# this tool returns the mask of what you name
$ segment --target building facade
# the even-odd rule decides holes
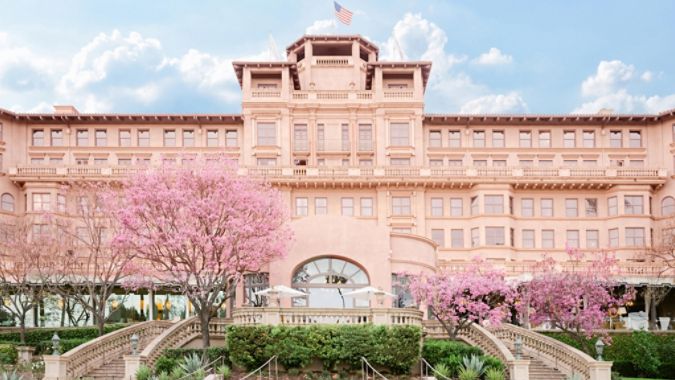
[[[364,307],[369,303],[342,296],[347,290],[369,285],[399,293],[405,279],[401,274],[463,269],[475,256],[485,259],[515,277],[525,274],[547,254],[564,262],[566,246],[592,253],[612,249],[621,260],[621,279],[629,284],[673,283],[673,273],[662,273],[663,265],[651,261],[647,252],[672,237],[675,208],[675,110],[653,115],[617,115],[608,111],[595,115],[483,115],[425,114],[424,95],[431,68],[431,62],[379,62],[377,46],[359,36],[304,36],[288,47],[286,62],[235,62],[233,66],[242,89],[241,114],[81,114],[72,106],[56,106],[52,114],[22,114],[0,109],[0,213],[4,224],[24,215],[51,210],[66,214],[74,211],[74,201],[62,189],[62,184],[74,180],[122,177],[144,167],[169,162],[180,164],[196,156],[225,155],[238,162],[240,174],[264,178],[281,190],[290,210],[296,240],[288,256],[247,277],[237,293],[237,304],[260,304],[253,291],[269,285],[287,285],[306,291],[310,296],[283,301],[287,307]],[[410,300],[400,295],[393,306],[406,306]]]

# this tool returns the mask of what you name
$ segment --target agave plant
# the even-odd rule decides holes
[[[438,375],[438,377],[445,378],[450,378],[452,375],[451,370],[446,364],[440,363],[435,368],[435,375]]]
[[[463,357],[463,365],[465,369],[469,369],[474,371],[477,375],[477,377],[481,377],[484,373],[486,369],[485,366],[485,361],[477,355],[473,354],[469,357]]]
[[[182,362],[177,365],[187,374],[193,374],[200,370],[202,366],[202,359],[199,354],[195,353],[185,357]]]
[[[217,374],[223,377],[223,379],[227,380],[228,379],[231,377],[231,372],[230,367],[224,364],[223,364],[216,369],[216,374]]]
[[[3,372],[2,375],[2,380],[22,380],[23,378],[23,376],[16,373],[16,370],[11,371],[13,372]]]
[[[137,370],[135,374],[137,380],[151,380],[152,374],[152,369],[145,365],[141,365]]]
[[[504,372],[500,369],[496,368],[488,368],[485,372],[485,380],[504,380],[505,378]]]
[[[471,368],[470,368],[465,367],[460,369],[458,377],[459,380],[477,380],[481,377],[480,376],[477,371]]]

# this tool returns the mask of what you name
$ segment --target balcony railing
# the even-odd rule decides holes
[[[238,325],[256,325],[261,324],[297,326],[319,324],[365,324],[388,325],[410,325],[421,326],[423,313],[416,309],[408,308],[404,309],[398,308],[355,308],[351,309],[317,308],[244,307],[233,310],[233,324]]]

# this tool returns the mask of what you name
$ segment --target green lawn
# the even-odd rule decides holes
[[[626,380],[669,380],[667,379],[662,379],[644,378],[638,378],[624,377],[621,379]]]

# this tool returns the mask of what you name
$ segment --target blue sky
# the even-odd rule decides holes
[[[240,109],[239,89],[231,66],[232,59],[271,60],[302,34],[362,34],[380,46],[382,60],[400,60],[396,40],[409,60],[425,59],[433,61],[432,76],[426,93],[427,113],[594,113],[605,107],[621,113],[654,113],[675,107],[675,1],[580,0],[576,1],[415,1],[393,0],[383,1],[341,0],[341,4],[355,13],[351,27],[334,22],[332,0],[242,1],[0,1],[0,107],[25,112],[51,112],[51,104],[72,104],[86,112],[238,113]],[[278,52],[272,54],[270,39],[274,39]]]

